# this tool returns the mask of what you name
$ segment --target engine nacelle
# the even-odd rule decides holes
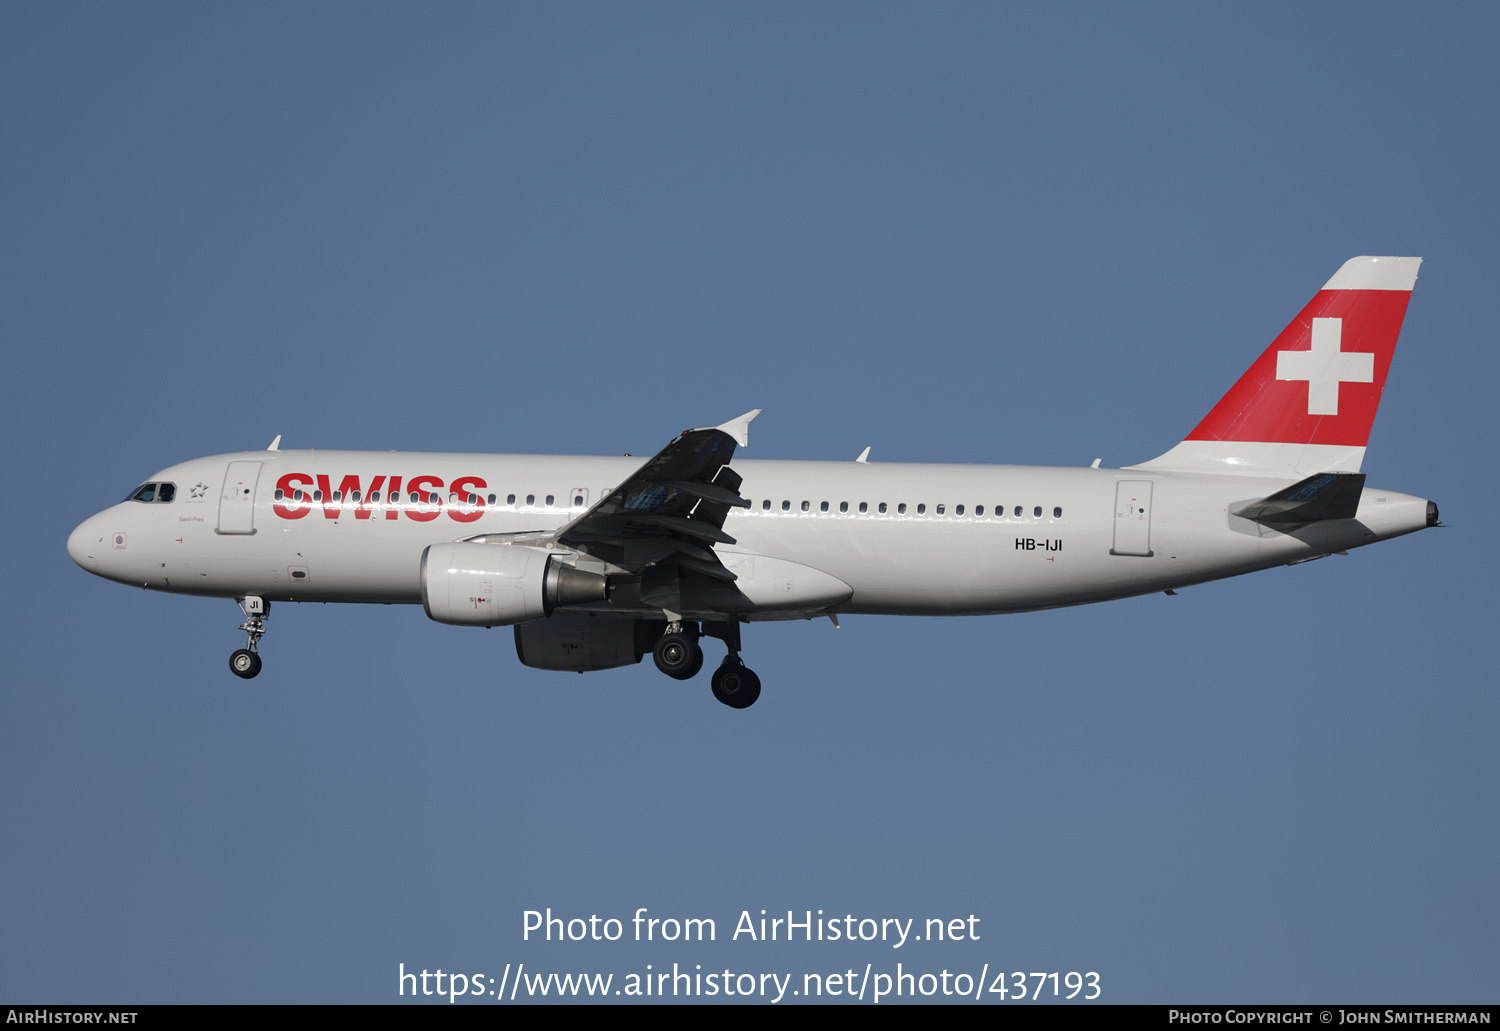
[[[546,617],[559,606],[603,600],[608,592],[603,575],[585,572],[565,564],[545,549],[526,546],[449,542],[429,546],[423,553],[420,571],[421,597],[429,618],[445,624],[488,627],[510,625]]]
[[[665,621],[639,620],[560,614],[547,619],[517,625],[514,629],[517,653],[521,662],[528,667],[547,670],[584,672],[635,664],[649,651],[665,627]]]

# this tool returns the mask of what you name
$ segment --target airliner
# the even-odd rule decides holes
[[[228,661],[234,675],[250,679],[262,670],[259,648],[272,602],[419,603],[435,622],[464,627],[512,626],[519,661],[536,669],[583,672],[636,664],[649,652],[662,673],[685,681],[701,671],[704,636],[724,643],[726,655],[710,679],[715,698],[736,709],[756,702],[761,681],[740,659],[742,624],[867,614],[931,616],[1016,613],[1162,592],[1281,565],[1297,564],[1440,524],[1433,501],[1365,485],[1362,460],[1421,259],[1363,256],[1346,261],[1188,436],[1158,458],[1118,469],[869,462],[869,450],[849,462],[737,459],[758,409],[715,427],[684,431],[652,458],[282,450],[279,435],[268,449],[202,458],[168,467],[72,531],[67,552],[87,572],[134,587],[238,601],[248,641]]]

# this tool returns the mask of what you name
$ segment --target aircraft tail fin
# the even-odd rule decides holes
[[[1214,472],[1296,479],[1323,472],[1358,472],[1422,258],[1361,256],[1347,260],[1183,442],[1159,457],[1129,468]]]

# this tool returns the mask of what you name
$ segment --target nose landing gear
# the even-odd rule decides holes
[[[230,656],[229,665],[232,672],[241,679],[251,679],[261,671],[262,661],[258,653],[258,642],[265,633],[265,620],[269,614],[270,604],[259,597],[249,596],[236,600],[246,618],[238,629],[247,633],[247,647],[236,651]]]
[[[257,653],[244,649],[240,649],[233,652],[229,660],[230,669],[235,675],[245,679],[253,678],[261,671],[262,661]]]

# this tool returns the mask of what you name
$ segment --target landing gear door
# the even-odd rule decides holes
[[[1152,553],[1150,546],[1150,532],[1152,480],[1121,480],[1117,484],[1112,555],[1150,557]]]
[[[262,463],[247,461],[229,462],[221,492],[217,532],[221,534],[255,534],[253,519],[257,483]]]

